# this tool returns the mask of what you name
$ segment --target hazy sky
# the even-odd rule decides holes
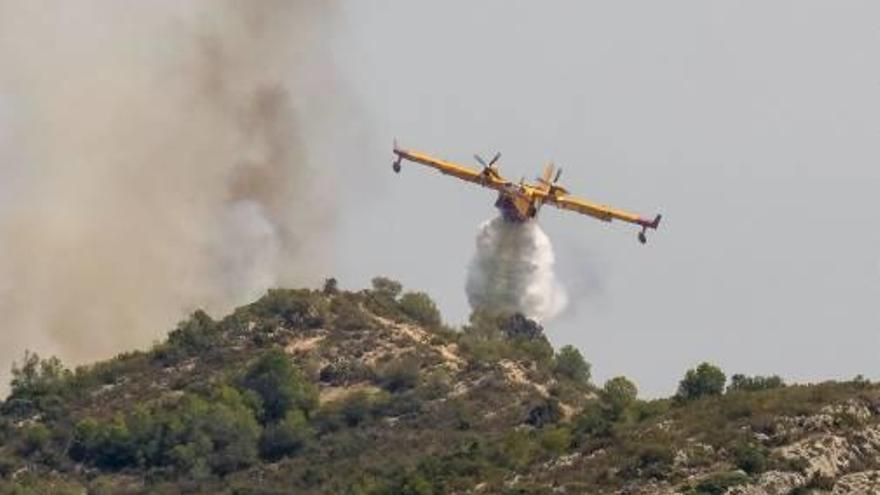
[[[231,50],[246,83],[264,73],[295,74],[292,104],[304,108],[291,139],[305,144],[308,161],[326,171],[310,186],[321,200],[293,202],[298,218],[327,218],[330,233],[303,226],[302,230],[337,247],[313,272],[329,265],[344,287],[360,289],[378,274],[399,278],[409,289],[429,291],[452,324],[464,323],[469,311],[463,287],[479,224],[495,215],[492,193],[411,164],[398,176],[391,171],[391,141],[469,164],[473,153],[504,152],[500,170],[511,179],[532,178],[549,159],[564,167],[563,182],[573,193],[648,215],[664,213],[663,224],[644,247],[636,241],[636,228],[546,208],[538,220],[555,245],[559,275],[571,295],[569,310],[545,328],[555,345],[575,344],[593,364],[597,383],[621,373],[637,381],[644,396],[669,395],[686,369],[708,359],[729,373],[777,373],[792,381],[880,376],[880,31],[880,4],[873,1],[488,1],[342,0],[342,9],[302,9],[303,23],[266,39],[295,48],[235,44],[237,36],[222,29],[242,5],[229,1],[212,35]],[[117,19],[91,15],[101,4],[126,13],[126,3],[96,1],[70,22],[96,52],[110,51],[126,73],[109,70],[76,45],[70,49],[87,57],[78,72],[51,71],[45,51],[68,53],[48,35],[42,44],[31,45],[32,27],[53,31],[33,5],[30,20],[6,19],[23,34],[0,37],[10,58],[0,69],[22,66],[65,77],[36,76],[36,89],[67,88],[73,80],[111,115],[132,116],[128,92],[101,99],[102,91],[130,87],[138,115],[152,115],[153,104],[177,105],[164,93],[192,73],[183,62],[204,53],[168,34],[179,21],[189,27],[211,3],[156,2],[151,23],[129,12]],[[17,183],[37,174],[18,153],[55,126],[58,137],[80,126],[55,120],[53,103],[14,97],[0,92],[0,210],[42,201],[26,197]],[[147,129],[162,169],[178,174],[193,158],[231,165],[250,151],[221,136],[249,134],[230,118],[225,132],[205,133],[200,120],[184,116]],[[178,154],[166,147],[163,133],[203,138],[210,153]],[[54,165],[87,182],[68,162],[64,148],[48,150]],[[110,130],[118,126],[135,142],[138,126],[114,118]],[[94,113],[83,113],[83,128],[106,131]],[[166,205],[162,187],[144,194],[156,204]],[[165,304],[161,320],[174,321],[179,313]],[[48,117],[28,127],[34,106]],[[8,278],[0,281],[0,291],[20,292]],[[138,337],[144,347],[166,328]],[[155,61],[159,69],[141,70],[139,61]],[[213,223],[200,217],[184,219],[201,225]],[[311,272],[302,282],[314,284],[319,275]],[[22,261],[20,271],[41,270]],[[26,332],[9,324],[2,332]],[[200,301],[183,301],[181,311]]]
[[[569,311],[546,328],[554,344],[576,344],[593,364],[597,380],[625,373],[648,395],[672,394],[685,369],[707,359],[729,373],[777,373],[793,381],[880,374],[880,197],[880,5],[869,1],[701,2],[593,2],[429,1],[347,2],[345,33],[334,40],[341,72],[363,110],[372,145],[359,162],[336,165],[349,172],[345,188],[370,191],[348,202],[340,227],[338,274],[345,286],[364,286],[373,274],[387,274],[433,294],[453,323],[465,320],[468,310],[463,287],[478,224],[493,215],[493,194],[413,165],[398,176],[390,171],[390,144],[395,135],[403,145],[472,164],[471,153],[502,150],[501,170],[511,178],[532,177],[550,158],[564,167],[563,181],[574,193],[646,214],[664,213],[664,222],[645,247],[638,244],[634,227],[604,223],[546,208],[539,221],[555,243],[559,273],[574,297]]]

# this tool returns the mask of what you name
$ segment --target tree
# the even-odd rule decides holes
[[[620,418],[624,412],[635,402],[638,392],[637,386],[623,375],[607,380],[601,392],[601,398],[607,405],[614,420]]]
[[[569,344],[560,349],[556,356],[554,369],[555,373],[575,382],[583,384],[587,384],[591,377],[591,369],[590,364],[585,361],[579,350]]]
[[[54,392],[60,385],[64,378],[69,377],[69,371],[64,368],[60,360],[56,357],[41,359],[38,354],[26,351],[22,365],[14,364],[12,369],[11,394],[26,395],[42,395]]]
[[[215,474],[224,475],[251,465],[257,461],[258,443],[260,428],[244,395],[236,389],[228,386],[221,386],[211,391],[208,397],[200,397],[193,394],[185,395],[178,408],[170,410],[162,419],[163,424],[159,431],[173,431],[175,426],[179,425],[183,427],[176,438],[169,439],[179,446],[187,447],[196,453],[194,468],[204,461]]]
[[[380,296],[388,298],[395,301],[402,291],[402,283],[386,277],[376,277],[372,279],[373,292]]]
[[[734,374],[731,378],[731,382],[728,387],[728,392],[735,391],[753,391],[766,390],[784,387],[785,384],[781,377],[775,375],[771,376],[748,376],[741,374]]]
[[[12,366],[12,377],[9,396],[0,409],[0,413],[26,415],[37,411],[58,414],[62,403],[62,397],[67,391],[67,386],[72,375],[70,371],[65,368],[57,357],[41,359],[38,354],[26,351],[23,362]]]
[[[76,424],[68,453],[73,460],[90,464],[108,470],[117,470],[139,466],[144,468],[163,467],[171,468],[182,474],[204,473],[209,470],[216,474],[223,475],[251,465],[257,461],[257,441],[261,431],[245,395],[230,386],[219,386],[203,396],[188,392],[172,404],[139,405],[128,416],[118,414],[110,421],[87,417]]]
[[[725,374],[717,367],[707,362],[703,362],[694,369],[688,370],[684,378],[680,381],[676,398],[681,401],[687,401],[709,396],[717,396],[723,393],[726,380]]]
[[[409,317],[417,322],[430,327],[435,327],[441,325],[441,315],[435,303],[426,293],[420,292],[407,292],[400,298],[399,305],[401,310]]]
[[[337,279],[332,277],[325,280],[322,292],[325,295],[334,295],[339,292]]]
[[[263,410],[262,419],[264,423],[274,423],[285,417],[290,410],[301,409],[306,415],[317,406],[317,391],[314,387],[293,364],[288,356],[282,351],[277,349],[268,352],[249,368],[241,382],[242,386],[257,393],[262,398]]]
[[[178,324],[177,328],[168,334],[168,346],[176,352],[185,356],[198,354],[207,350],[215,345],[219,338],[219,333],[217,324],[208,314],[201,310],[196,310],[189,319]]]

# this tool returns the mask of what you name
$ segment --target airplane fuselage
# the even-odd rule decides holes
[[[500,190],[495,205],[502,213],[506,221],[517,223],[522,223],[535,218],[541,206],[536,199],[526,191],[521,189],[521,186],[511,185],[508,190]]]

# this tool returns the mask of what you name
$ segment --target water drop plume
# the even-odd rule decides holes
[[[551,240],[534,220],[516,224],[500,216],[485,222],[479,227],[476,243],[476,252],[470,264],[467,278],[466,291],[472,309],[500,313],[518,312],[536,320],[545,321],[559,315],[565,308],[568,301],[567,293],[554,274],[555,259]]]

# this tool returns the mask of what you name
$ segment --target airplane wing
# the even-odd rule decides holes
[[[444,174],[453,176],[465,181],[493,189],[498,190],[510,185],[510,182],[503,178],[494,167],[486,167],[481,171],[466,166],[451,162],[434,158],[426,154],[410,150],[400,149],[395,146],[393,152],[398,157],[394,165],[394,170],[399,172],[401,160],[406,160],[425,165],[435,169]]]
[[[605,205],[598,204],[584,199],[571,196],[565,194],[555,196],[549,195],[544,199],[545,204],[551,204],[560,208],[573,211],[593,217],[603,221],[610,222],[613,220],[619,220],[642,226],[644,230],[648,228],[656,229],[659,225],[661,216],[657,215],[654,219],[647,219],[637,214],[618,209]]]

